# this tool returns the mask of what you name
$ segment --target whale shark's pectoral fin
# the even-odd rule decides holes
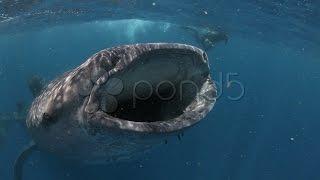
[[[29,156],[36,148],[36,146],[34,142],[31,142],[29,146],[22,151],[16,160],[14,164],[14,180],[21,180],[22,178],[23,170],[23,166],[25,162]]]
[[[33,98],[35,98],[39,95],[40,95],[44,88],[45,84],[45,79],[40,76],[36,75],[32,75],[32,76],[28,78],[27,83],[29,89],[33,96]]]

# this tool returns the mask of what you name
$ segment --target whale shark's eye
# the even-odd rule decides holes
[[[206,53],[204,51],[203,54],[203,59],[206,61],[208,61],[208,57]]]
[[[47,127],[48,126],[52,125],[53,124],[57,121],[54,116],[55,115],[51,115],[48,113],[43,113],[42,115],[42,119],[43,125]]]

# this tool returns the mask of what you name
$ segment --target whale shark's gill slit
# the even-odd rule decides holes
[[[148,122],[169,121],[183,114],[188,106],[194,101],[201,87],[208,77],[209,73],[208,67],[203,60],[203,54],[199,55],[188,51],[184,49],[179,50],[176,49],[172,50],[154,50],[136,58],[132,64],[121,73],[114,77],[122,80],[123,86],[123,91],[119,94],[114,96],[117,102],[117,106],[116,110],[112,112],[107,112],[111,116],[129,121],[140,122]],[[115,106],[114,101],[112,104],[107,102],[108,103],[101,103],[105,106]]]

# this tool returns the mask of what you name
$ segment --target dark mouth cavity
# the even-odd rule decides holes
[[[135,59],[133,64],[124,71],[118,74],[113,77],[118,84],[117,86],[111,86],[107,84],[100,90],[103,97],[101,99],[101,109],[111,116],[121,119],[137,122],[145,122],[168,121],[177,117],[184,113],[186,109],[195,99],[199,91],[209,75],[209,69],[204,59],[207,60],[207,55],[184,50],[178,50],[157,50],[151,51]],[[106,87],[112,90],[117,93],[106,93]],[[116,92],[113,88],[118,88]],[[120,86],[121,91],[118,90]]]

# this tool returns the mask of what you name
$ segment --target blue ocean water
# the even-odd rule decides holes
[[[213,76],[219,88],[220,96],[212,112],[200,123],[186,132],[181,141],[172,139],[167,145],[159,146],[135,161],[108,165],[88,166],[58,158],[44,152],[34,152],[25,165],[24,179],[63,179],[67,180],[80,179],[137,179],[236,180],[281,180],[286,179],[299,180],[303,179],[316,180],[320,178],[318,168],[320,160],[319,128],[320,70],[320,33],[320,5],[318,1],[308,0],[239,0],[209,0],[145,1],[133,0],[87,1],[83,0],[75,1],[14,1],[0,0],[0,99],[0,116],[8,116],[0,124],[4,132],[0,138],[0,179],[12,179],[12,167],[16,157],[31,139],[22,122],[15,119],[13,112],[17,111],[16,102],[32,103],[32,97],[27,86],[27,79],[35,73],[49,81],[64,72],[77,66],[99,50],[116,45],[149,42],[177,42],[200,46],[196,38],[181,26],[213,27],[225,32],[231,37],[226,45],[222,43],[207,52],[210,60]],[[241,95],[237,100],[232,98]]]

